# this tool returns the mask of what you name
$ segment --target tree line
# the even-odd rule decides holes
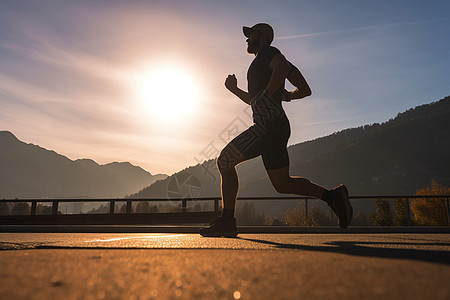
[[[381,199],[375,199],[375,213],[368,216],[360,212],[355,215],[352,221],[351,225],[356,226],[406,226],[410,225],[423,226],[449,226],[449,218],[447,210],[447,199],[443,198],[418,198],[409,200],[409,209],[407,199],[398,198],[392,201]],[[312,207],[308,214],[299,206],[295,208],[287,211],[284,219],[279,222],[285,225],[296,226],[322,226],[337,225],[337,220],[334,215],[327,215],[317,207]],[[421,196],[444,195],[450,195],[450,188],[440,185],[436,179],[432,179],[430,185],[426,187],[418,189],[415,195]]]

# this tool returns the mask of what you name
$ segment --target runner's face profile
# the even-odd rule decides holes
[[[248,39],[246,40],[248,45],[247,48],[247,52],[250,54],[256,54],[262,45],[261,43],[262,39],[261,38],[262,34],[256,31],[252,31]]]

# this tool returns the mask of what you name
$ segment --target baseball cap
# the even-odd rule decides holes
[[[269,24],[263,23],[258,23],[251,27],[248,27],[244,26],[243,28],[243,32],[246,37],[249,37],[252,31],[256,31],[266,35],[270,38],[270,42],[272,42],[274,37],[274,33],[273,29]]]

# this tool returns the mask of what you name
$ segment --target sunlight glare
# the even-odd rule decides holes
[[[152,70],[140,76],[139,89],[139,97],[145,109],[155,117],[162,121],[172,121],[187,117],[193,112],[198,100],[198,88],[192,77],[187,73],[175,67],[165,67]]]

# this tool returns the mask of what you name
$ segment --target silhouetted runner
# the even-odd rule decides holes
[[[234,74],[228,76],[225,82],[226,88],[247,104],[251,105],[254,124],[231,141],[221,152],[217,160],[217,164],[221,177],[221,186],[223,209],[222,216],[217,219],[208,227],[200,230],[201,235],[206,237],[234,237],[238,234],[234,214],[239,183],[235,167],[242,162],[261,155],[264,165],[272,184],[277,192],[285,194],[293,194],[321,199],[328,203],[339,219],[339,224],[343,229],[348,226],[352,218],[353,210],[349,201],[347,188],[343,185],[331,190],[326,189],[305,178],[289,176],[289,158],[287,150],[287,144],[290,133],[290,125],[281,103],[295,99],[300,99],[311,95],[311,91],[306,81],[299,70],[285,58],[277,48],[270,46],[273,40],[274,34],[271,25],[260,23],[250,27],[242,27],[248,43],[247,52],[256,55],[247,72],[248,93],[237,87],[237,80]],[[293,92],[287,92],[284,88],[284,83],[287,78],[296,88]]]

